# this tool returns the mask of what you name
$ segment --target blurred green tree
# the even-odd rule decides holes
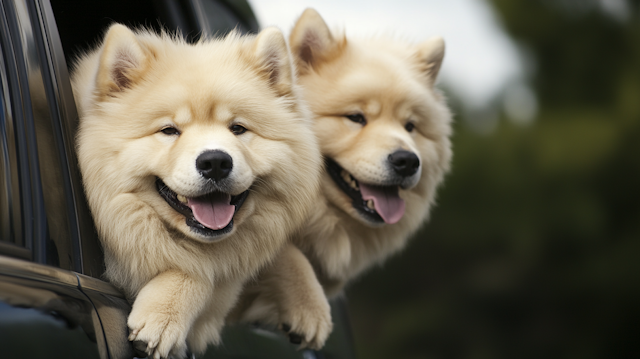
[[[430,223],[411,241],[409,249],[389,261],[382,270],[374,270],[348,290],[360,358],[640,358],[636,342],[640,336],[640,1],[628,1],[628,12],[615,16],[602,10],[603,1],[535,0],[492,0],[505,28],[532,58],[533,68],[531,82],[539,101],[538,117],[530,125],[518,125],[502,115],[496,130],[487,136],[474,131],[457,117],[453,170],[442,189]]]

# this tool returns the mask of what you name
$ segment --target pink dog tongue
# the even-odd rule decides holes
[[[195,198],[188,198],[188,205],[191,209],[197,221],[209,228],[215,230],[221,229],[227,226],[233,217],[235,210],[235,206],[230,204],[230,195],[217,192],[212,194]]]
[[[398,196],[398,187],[394,186],[385,187],[379,186],[372,186],[360,183],[360,189],[362,196],[365,201],[372,199],[377,212],[387,224],[393,224],[399,221],[403,216],[405,209],[405,202]]]

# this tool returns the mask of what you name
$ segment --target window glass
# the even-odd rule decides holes
[[[48,98],[45,88],[45,82],[38,49],[38,40],[33,31],[33,27],[26,2],[22,1],[14,1],[17,19],[20,31],[19,35],[20,44],[15,44],[16,59],[24,64],[26,72],[26,79],[21,79],[21,86],[28,86],[28,97],[30,101],[30,107],[25,112],[28,132],[33,131],[36,141],[39,171],[47,222],[47,233],[46,238],[37,238],[33,240],[45,241],[46,263],[66,269],[74,269],[68,214],[70,208],[67,199],[68,184],[65,180],[64,173],[65,169],[60,159],[62,146],[59,125],[55,123],[51,113],[55,107],[51,106],[49,101],[55,101],[55,98]],[[29,124],[31,118],[33,122]]]
[[[15,238],[13,235],[11,219],[12,215],[11,208],[12,193],[11,195],[11,172],[9,168],[8,147],[5,130],[7,121],[6,120],[8,114],[5,110],[5,108],[3,96],[0,96],[0,127],[2,128],[2,132],[0,135],[0,169],[1,173],[0,180],[0,240],[10,242],[14,242]]]
[[[20,217],[21,210],[16,152],[15,135],[13,123],[14,119],[12,114],[6,73],[7,69],[5,65],[5,53],[0,45],[0,172],[0,242],[13,244],[22,247],[25,245],[21,232]]]
[[[244,33],[248,31],[236,14],[230,10],[227,6],[218,1],[208,0],[204,0],[202,3],[202,9],[205,15],[210,34],[216,36],[223,36],[235,28]]]

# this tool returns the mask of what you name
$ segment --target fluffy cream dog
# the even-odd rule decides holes
[[[444,56],[444,42],[438,36],[415,46],[382,38],[357,40],[332,33],[318,13],[308,8],[300,17],[291,33],[289,41],[303,93],[315,118],[314,128],[325,160],[325,170],[321,184],[324,199],[315,205],[311,218],[295,242],[311,262],[327,294],[331,296],[339,292],[347,281],[405,246],[407,240],[428,217],[438,187],[449,168],[452,155],[450,140],[451,130],[451,115],[444,98],[433,86]]]
[[[323,288],[328,296],[335,296],[349,280],[403,247],[408,239],[427,218],[435,197],[436,188],[442,181],[451,161],[450,136],[451,115],[444,99],[433,87],[444,55],[443,39],[434,38],[416,46],[383,39],[355,40],[333,35],[316,10],[308,9],[299,18],[290,36],[290,46],[298,69],[299,81],[315,118],[314,125],[326,163],[322,183],[322,191],[306,224],[294,241],[298,248],[287,247],[287,258],[280,258],[262,272],[259,280],[247,287],[242,300],[234,312],[241,313],[243,319],[278,324],[290,333],[291,341],[314,347],[321,347],[331,331],[331,322],[325,311],[329,306],[322,292]],[[309,308],[307,315],[299,315],[304,307]]]
[[[156,35],[146,31],[132,31],[121,25],[112,25],[98,49],[81,57],[77,62],[72,81],[81,119],[78,141],[78,154],[86,192],[105,252],[106,277],[123,290],[134,304],[128,322],[131,340],[143,344],[146,351],[155,358],[184,355],[188,347],[193,352],[203,352],[208,344],[218,342],[225,317],[236,301],[244,282],[282,251],[289,234],[299,227],[313,203],[322,161],[306,110],[298,101],[289,54],[283,35],[277,29],[266,29],[256,36],[242,37],[234,33],[221,40],[208,40],[192,45],[168,35]]]

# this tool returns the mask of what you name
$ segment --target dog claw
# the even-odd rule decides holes
[[[133,346],[137,357],[143,358],[148,355],[147,354],[146,352],[147,344],[146,342],[140,340],[137,340],[133,341]]]
[[[295,344],[297,345],[302,343],[302,336],[298,334],[294,333],[290,333],[289,335],[289,339],[290,343]]]
[[[302,342],[302,336],[296,333],[291,333],[291,327],[289,324],[283,323],[282,325],[281,323],[281,328],[284,332],[288,334],[289,339],[290,343],[295,344],[301,344]]]
[[[134,341],[136,338],[139,332],[139,329],[135,329],[137,330],[132,331],[129,336],[128,339],[130,341]]]

